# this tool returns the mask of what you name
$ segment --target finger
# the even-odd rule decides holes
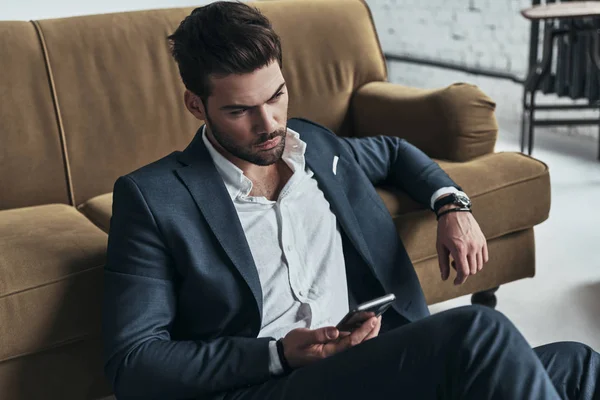
[[[352,340],[355,345],[365,340],[366,337],[376,328],[379,323],[379,318],[375,317],[371,317],[366,321],[358,328],[352,332],[351,337],[354,336],[353,340]]]
[[[378,321],[374,328],[371,331],[365,338],[364,341],[366,341],[378,336],[379,332],[380,332],[381,324],[382,317],[380,315],[377,319]]]
[[[468,253],[467,258],[469,266],[468,265],[470,275],[475,275],[477,272],[478,265],[477,264],[477,260],[476,253]]]
[[[438,255],[438,259],[441,275],[441,279],[444,281],[448,279],[450,272],[449,260],[449,256],[450,252],[444,245],[439,244],[437,250]]]
[[[340,343],[343,339],[351,334],[351,332],[340,331],[338,336],[337,339],[333,340],[329,342],[324,345],[324,350],[325,354],[330,355],[338,351],[333,348],[329,346],[332,344],[335,346],[335,345]]]
[[[455,259],[457,275],[454,281],[454,284],[457,285],[463,284],[467,279],[470,272],[466,255],[465,251],[456,251],[457,254],[453,254],[453,258]]]
[[[338,351],[352,347],[362,342],[375,327],[377,324],[377,318],[373,317],[366,321],[360,326],[353,331],[350,335],[340,340],[336,347],[336,351]]]
[[[487,240],[484,244],[483,249],[483,262],[486,263],[489,261],[489,256],[488,251]]]
[[[483,253],[482,255],[483,250],[476,252],[477,262],[477,271],[481,271],[483,267]]]
[[[301,347],[316,344],[324,344],[336,339],[338,338],[339,332],[335,327],[324,327],[319,329],[311,330],[306,330],[307,334],[302,336],[303,337],[299,340],[299,344]]]

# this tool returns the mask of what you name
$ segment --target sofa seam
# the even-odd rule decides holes
[[[443,126],[447,128],[441,134],[447,150],[446,155],[449,158],[454,158],[457,152],[457,149],[461,147],[458,139],[460,138],[461,134],[456,118],[450,118],[445,105],[447,93],[449,92],[453,85],[448,85],[437,92],[432,96],[433,102],[438,109],[439,115],[441,115],[444,122]]]
[[[93,216],[81,210],[86,203],[84,203],[76,207],[76,208],[79,213],[86,218],[91,222],[97,227],[105,233],[108,233],[109,227],[104,226],[104,224],[99,220],[102,218],[98,218],[95,216]]]
[[[531,226],[529,224],[520,226],[516,228],[507,230],[489,237],[486,237],[486,241],[492,240],[511,234],[518,232],[524,231],[528,229],[534,229],[536,225],[540,224],[547,220],[549,216],[548,212],[544,217],[544,218],[541,222],[535,225]],[[473,199],[495,192],[500,189],[510,187],[522,183],[540,178],[547,175],[548,169],[546,169],[544,173],[531,178],[529,178],[514,182],[508,185],[504,186],[498,187],[493,190],[475,195],[471,198]],[[430,256],[426,256],[412,261],[413,265],[422,262],[432,259],[438,256],[435,254]],[[426,209],[420,209],[404,214],[398,214],[392,217],[394,220],[399,217],[403,217],[408,215],[418,213],[418,212],[429,211]]]
[[[58,124],[59,136],[62,151],[63,161],[63,165],[65,172],[67,183],[67,188],[70,205],[75,206],[75,198],[74,194],[71,170],[68,157],[65,131],[56,89],[56,85],[45,38],[41,26],[37,20],[32,20],[31,22],[35,28],[41,46],[49,82],[54,108],[56,119]]]
[[[104,268],[104,264],[92,267],[91,267],[81,271],[75,272],[47,282],[42,283],[37,285],[14,291],[8,293],[0,294],[0,300],[6,297],[37,289],[57,283],[61,282],[70,278],[75,277],[82,274],[96,270],[100,268]]]
[[[543,177],[548,175],[548,168],[544,172],[533,177],[523,179],[515,181],[503,186],[498,186],[488,191],[483,192],[470,196],[471,199],[475,199],[488,194],[496,192],[502,189],[511,187],[523,183],[531,181],[536,180]],[[427,211],[432,211],[428,208],[422,208],[405,213],[401,214],[397,213],[391,216],[394,218],[402,217],[406,216],[420,212]]]
[[[463,134],[459,120],[453,116],[451,119],[452,112],[448,113],[444,106],[447,101],[447,93],[462,85],[467,86],[478,91],[480,95],[487,97],[494,105],[491,107],[492,117],[495,123],[495,134],[493,140],[495,148],[498,137],[498,126],[496,114],[496,105],[482,89],[478,85],[463,81],[458,81],[439,89],[434,94],[434,98],[433,102],[440,108],[439,112],[444,119],[445,126],[453,128],[445,131],[451,134],[442,133],[442,137],[446,142],[448,150],[446,153],[447,160],[462,162],[467,162],[477,158],[492,153],[476,154],[467,153],[467,159],[463,160],[456,156],[464,147],[459,140],[452,140],[453,138],[458,139],[468,137]],[[476,108],[480,106],[481,96],[474,96],[477,103],[469,106],[471,108]],[[475,142],[480,143],[486,141],[478,138]],[[491,130],[485,129],[484,132],[488,133]],[[452,103],[456,103],[455,99]],[[487,135],[481,135],[484,137]]]
[[[545,176],[548,176],[548,169],[546,168],[543,172],[532,177],[527,178],[523,178],[519,180],[514,181],[502,186],[502,185],[497,186],[490,190],[485,192],[481,192],[472,196],[472,198],[482,197],[481,196],[496,192],[502,189],[507,188],[531,181],[536,180]]]
[[[371,23],[371,27],[373,34],[374,32],[375,38],[377,43],[380,56],[383,63],[384,70],[384,74],[383,81],[371,81],[374,82],[388,82],[388,72],[387,61],[384,54],[378,34],[376,29],[375,22],[373,18],[372,13],[368,5],[365,0],[359,0],[363,5],[366,9]],[[353,92],[357,90],[355,88]]]
[[[1,359],[0,360],[0,364],[11,361],[15,359],[35,355],[47,351],[61,347],[65,345],[81,342],[88,338],[92,338],[97,337],[97,335],[89,334],[84,334],[86,335],[81,335],[65,340],[55,343],[49,346],[46,346],[36,350],[21,353]]]

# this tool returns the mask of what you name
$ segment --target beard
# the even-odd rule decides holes
[[[259,166],[266,166],[274,164],[281,159],[284,151],[287,131],[287,126],[271,133],[265,133],[258,136],[257,140],[249,146],[240,145],[234,141],[212,121],[207,112],[206,119],[209,125],[214,138],[219,144],[223,148],[232,155],[238,158]],[[281,140],[274,148],[267,150],[260,150],[255,147],[275,138],[280,136]]]

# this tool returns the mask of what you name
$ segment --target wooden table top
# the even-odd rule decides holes
[[[521,14],[526,18],[532,20],[570,18],[580,18],[585,17],[600,16],[600,2],[596,1],[570,1],[572,2],[557,3],[535,6],[521,11]]]

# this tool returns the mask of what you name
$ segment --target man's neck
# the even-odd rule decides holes
[[[293,174],[291,168],[281,159],[271,165],[263,166],[254,164],[234,156],[228,152],[213,138],[211,134],[208,134],[207,137],[215,149],[228,160],[240,169],[243,173],[253,184],[253,188],[250,194],[252,196],[263,196],[270,200],[276,200],[281,190],[285,185]]]
[[[242,171],[246,177],[247,177],[252,181],[262,182],[268,179],[272,179],[273,177],[278,175],[279,168],[278,164],[284,160],[280,160],[273,164],[266,166],[262,166],[246,162],[242,163],[242,165],[239,165],[234,162]]]
[[[251,196],[263,196],[269,200],[275,201],[279,196],[279,194],[285,185],[293,174],[293,172],[289,166],[281,159],[270,166],[262,167],[258,174],[250,175],[244,171],[244,174],[253,182],[253,187],[250,193]]]

